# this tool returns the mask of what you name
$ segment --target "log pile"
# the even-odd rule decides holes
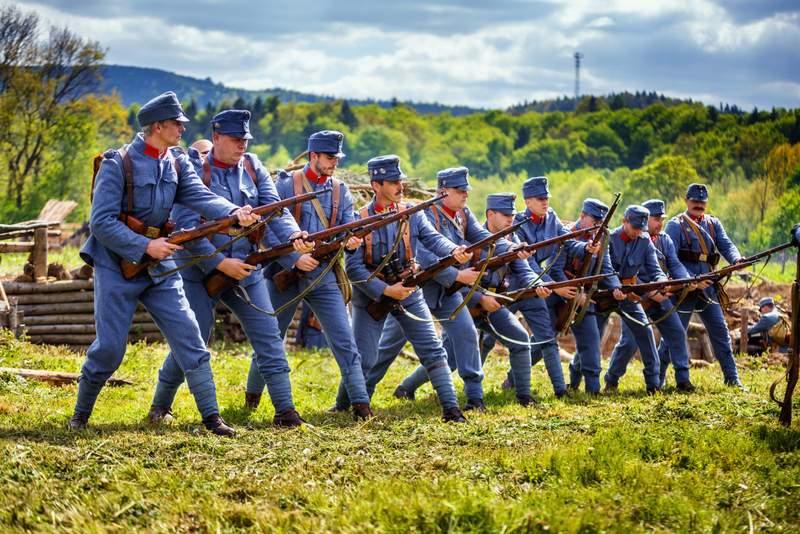
[[[27,334],[29,341],[40,344],[66,345],[77,350],[85,350],[95,339],[93,280],[71,280],[45,283],[3,282],[2,286],[10,301],[13,299],[20,314],[19,329]],[[135,313],[129,336],[129,341],[159,341],[163,339],[160,332],[148,313],[140,306]]]

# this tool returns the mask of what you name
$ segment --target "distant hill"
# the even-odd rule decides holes
[[[688,103],[694,103],[692,99],[682,99],[670,97],[654,92],[639,91],[633,92],[625,91],[604,96],[585,95],[581,97],[577,103],[575,98],[567,96],[538,101],[528,101],[509,107],[507,111],[515,115],[531,112],[552,112],[557,111],[566,112],[579,111],[590,112],[605,109],[617,110],[625,108],[634,109],[643,109],[651,105],[659,103],[667,107]],[[719,112],[739,114],[743,111],[736,106],[720,103],[718,108]]]
[[[105,65],[103,69],[103,78],[99,91],[108,94],[116,90],[126,107],[134,103],[144,103],[155,95],[168,90],[174,90],[182,101],[195,100],[199,108],[205,107],[209,102],[216,104],[226,99],[232,101],[239,97],[247,101],[254,101],[259,95],[263,99],[270,96],[277,96],[281,102],[320,102],[342,100],[332,96],[318,95],[279,88],[270,88],[262,90],[250,90],[228,87],[209,78],[201,79],[180,75],[160,69],[113,65]],[[464,115],[481,111],[482,109],[463,106],[451,106],[435,103],[401,102],[395,100],[370,100],[347,99],[351,105],[377,104],[383,107],[391,107],[401,103],[410,107],[421,113],[433,114],[447,112],[457,115]]]

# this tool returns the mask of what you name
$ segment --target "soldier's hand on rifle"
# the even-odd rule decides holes
[[[482,295],[480,299],[480,305],[486,312],[491,313],[497,311],[501,308],[501,304],[494,297],[486,295]]]
[[[669,294],[666,294],[659,291],[652,291],[646,295],[647,298],[656,302],[661,303],[665,301],[669,298]]]
[[[533,252],[527,251],[523,249],[522,249],[517,252],[517,256],[519,259],[526,260],[530,258],[533,254]]]
[[[612,294],[615,300],[620,301],[622,301],[626,299],[626,294],[619,289],[620,288],[615,288]]]
[[[469,261],[472,257],[472,253],[466,253],[466,246],[461,245],[455,248],[452,253],[454,257],[459,264],[463,264]]]
[[[356,236],[351,236],[348,240],[346,245],[346,249],[350,251],[356,250],[357,248],[361,246],[363,239]]]
[[[562,287],[553,290],[555,293],[565,299],[570,300],[576,297],[578,291],[576,287]],[[538,289],[537,292],[538,294]]]
[[[236,217],[240,226],[249,226],[258,222],[261,216],[252,213],[252,208],[250,205],[246,205],[234,211],[233,213]]]
[[[468,268],[466,269],[459,270],[456,279],[456,281],[466,285],[472,286],[477,280],[480,273],[473,268]]]
[[[636,303],[642,302],[642,298],[637,294],[633,292],[631,292],[627,294],[627,300]]]
[[[313,251],[315,244],[313,241],[308,241],[304,240],[308,237],[308,231],[302,231],[300,232],[295,232],[290,236],[290,240],[292,240],[292,244],[295,251],[301,254],[307,254]]]
[[[319,266],[319,261],[312,257],[310,254],[307,253],[300,256],[300,257],[295,264],[294,267],[302,271],[307,272],[312,271]]]
[[[590,241],[586,243],[585,248],[585,252],[592,255],[597,255],[600,251],[600,242],[598,241]]]
[[[184,249],[180,245],[169,243],[165,237],[161,237],[148,242],[146,249],[146,254],[156,260],[161,260],[165,259],[177,251]]]
[[[395,300],[401,301],[405,299],[413,293],[418,288],[414,287],[407,287],[403,286],[402,281],[385,287],[383,293],[386,296],[391,298]]]
[[[542,298],[546,298],[550,296],[552,294],[553,290],[543,286],[535,287],[535,291],[538,297]]]
[[[236,258],[226,258],[215,267],[223,273],[236,280],[241,280],[247,277],[252,271],[256,269],[256,266],[248,264]]]
[[[697,289],[702,290],[703,290],[713,285],[713,281],[709,280],[704,280],[696,283]]]

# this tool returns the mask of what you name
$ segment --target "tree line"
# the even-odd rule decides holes
[[[623,93],[606,97],[584,97],[573,111],[492,110],[463,116],[420,113],[397,101],[389,108],[373,105],[354,106],[344,100],[317,103],[283,102],[275,96],[246,101],[242,98],[199,106],[191,100],[183,103],[191,122],[183,139],[187,143],[210,135],[210,118],[222,108],[242,108],[251,110],[252,150],[274,169],[304,150],[308,134],[321,129],[341,129],[346,135],[344,166],[359,172],[374,155],[392,153],[400,155],[405,173],[434,183],[436,170],[457,165],[467,165],[476,181],[471,206],[479,212],[486,193],[501,190],[520,191],[522,181],[529,176],[547,174],[551,179],[555,207],[563,218],[575,217],[585,196],[609,197],[613,191],[623,191],[626,204],[656,197],[666,200],[672,213],[678,212],[687,183],[705,181],[711,189],[710,211],[721,216],[734,239],[748,249],[774,244],[783,238],[787,226],[800,219],[800,109],[753,110],[749,112],[728,105],[710,106],[694,102],[678,102],[653,93]],[[6,222],[34,217],[47,198],[70,198],[80,202],[75,218],[87,217],[92,158],[103,150],[126,143],[137,128],[135,118],[139,105],[123,108],[118,97],[98,94],[97,90],[104,50],[97,42],[81,39],[65,28],[44,31],[37,16],[8,5],[0,10],[0,212]]]

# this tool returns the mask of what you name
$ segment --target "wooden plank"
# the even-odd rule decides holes
[[[62,314],[50,315],[30,316],[25,318],[25,324],[29,326],[38,325],[84,324],[94,324],[95,318],[94,313],[88,313],[84,314]],[[150,315],[146,312],[135,313],[133,323],[139,323],[152,322]]]
[[[7,281],[2,283],[7,294],[12,295],[17,295],[37,293],[57,293],[71,291],[89,290],[93,289],[93,280],[72,280],[68,281],[58,281],[50,283],[38,283],[16,282]]]
[[[83,303],[70,303],[42,304],[20,305],[19,308],[26,316],[44,315],[48,315],[66,313],[93,313],[94,309],[93,301]]]
[[[38,335],[75,334],[90,334],[95,335],[95,324],[51,324],[49,325],[26,325],[26,330],[29,336]],[[151,322],[149,323],[137,323],[132,325],[130,332],[135,335],[142,333],[148,333],[159,332],[157,325]]]
[[[748,342],[748,335],[749,309],[745,307],[741,311],[740,341],[739,350],[740,354],[747,354]]]
[[[47,281],[48,251],[47,227],[43,228],[37,228],[34,233],[34,247],[31,253],[31,262],[33,266],[33,275],[35,282]]]
[[[80,375],[75,373],[57,372],[42,370],[15,368],[0,367],[0,373],[6,373],[16,375],[25,378],[49,383],[55,385],[64,385],[78,382]],[[108,385],[116,386],[121,385],[132,385],[133,381],[112,377],[107,382]]]
[[[65,303],[74,302],[93,302],[94,298],[94,291],[71,291],[73,292],[57,293],[27,294],[16,296],[20,305]]]
[[[34,242],[12,242],[10,243],[0,243],[0,253],[22,253],[31,252],[34,247]]]
[[[30,343],[60,345],[87,345],[92,343],[96,336],[91,334],[54,334],[52,335],[41,335],[29,336]],[[132,342],[140,340],[151,341],[159,341],[164,340],[160,333],[152,332],[154,333],[145,333],[139,336],[129,336],[128,341]]]

